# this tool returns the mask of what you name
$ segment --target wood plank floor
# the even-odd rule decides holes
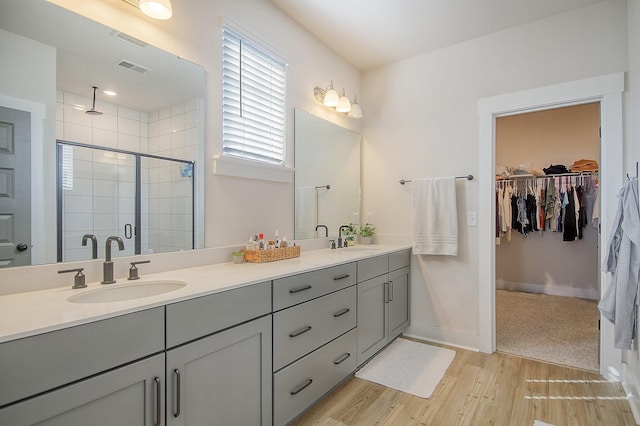
[[[606,381],[597,373],[537,361],[501,353],[496,353],[489,355],[451,347],[457,355],[430,399],[423,399],[353,377],[346,381],[314,406],[296,421],[294,425],[321,425],[325,426],[354,425],[480,425],[531,426],[535,419],[558,426],[617,425],[636,425],[621,384]]]

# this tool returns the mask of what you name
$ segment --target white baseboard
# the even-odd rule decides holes
[[[622,383],[636,424],[640,424],[640,386],[636,378],[626,363],[622,363]]]
[[[402,334],[406,336],[430,342],[436,343],[473,351],[479,351],[477,343],[478,337],[476,334],[472,334],[465,331],[447,329],[434,326],[433,324],[417,321],[412,318],[411,326]]]
[[[519,291],[533,293],[543,294],[572,297],[596,300],[598,299],[598,293],[596,289],[587,289],[571,287],[567,285],[551,284],[529,283],[501,280],[503,279],[496,279],[496,289],[514,291]]]

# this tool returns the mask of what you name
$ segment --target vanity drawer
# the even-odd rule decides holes
[[[276,371],[356,326],[356,287],[354,286],[273,314],[273,329],[274,371]]]
[[[0,344],[0,406],[104,371],[164,350],[164,307],[151,309],[12,341]]]
[[[356,284],[356,267],[355,263],[350,263],[307,273],[292,276],[279,279],[273,281],[273,310],[277,311],[324,295]]]
[[[358,282],[362,282],[380,275],[388,273],[389,268],[389,264],[388,255],[383,255],[377,256],[370,258],[364,259],[357,262],[357,266]]]
[[[411,265],[411,250],[405,250],[394,252],[389,254],[389,271],[397,270],[403,267]]]
[[[186,342],[191,341],[270,313],[271,309],[271,282],[265,282],[247,286],[197,298],[172,304],[166,306],[166,347],[170,348]]]
[[[355,370],[356,366],[357,340],[357,333],[354,329],[284,369],[274,374],[274,425],[283,425],[290,421],[302,412]]]

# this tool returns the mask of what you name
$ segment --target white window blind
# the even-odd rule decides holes
[[[223,68],[223,154],[275,164],[284,164],[285,129],[286,65],[283,61],[243,38],[227,28],[224,27],[222,56]]]

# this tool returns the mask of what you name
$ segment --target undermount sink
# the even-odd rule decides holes
[[[177,290],[184,287],[187,283],[182,281],[168,280],[159,280],[157,281],[148,281],[136,283],[108,285],[97,289],[70,296],[67,300],[73,303],[102,303],[113,302],[137,299],[154,296]]]

